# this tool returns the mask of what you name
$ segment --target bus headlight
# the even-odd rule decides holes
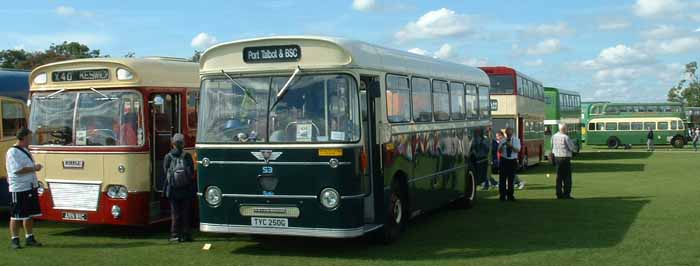
[[[210,186],[206,188],[204,196],[205,197],[205,201],[210,205],[214,207],[216,207],[221,204],[222,198],[222,193],[220,189],[218,187],[214,186]]]
[[[320,202],[325,208],[329,209],[333,209],[337,208],[340,202],[340,196],[337,190],[336,190],[332,188],[326,188],[321,191],[320,196]]]
[[[33,82],[36,84],[45,84],[47,81],[47,76],[46,72],[42,72],[35,76]]]
[[[116,199],[126,199],[128,195],[128,191],[126,187],[121,185],[109,185],[107,188],[107,195],[109,198]]]
[[[116,72],[117,80],[129,80],[133,79],[133,74],[129,71],[125,69],[122,68],[118,68]]]

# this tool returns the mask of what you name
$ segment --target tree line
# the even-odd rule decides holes
[[[37,51],[27,51],[23,49],[10,49],[0,50],[0,68],[31,70],[42,65],[67,60],[86,58],[111,57],[108,55],[103,55],[99,49],[90,49],[87,45],[76,42],[65,42],[58,44],[51,44],[48,49]],[[189,60],[194,62],[198,62],[201,51],[195,51],[193,56]],[[130,52],[122,57],[130,58],[135,57],[135,52]]]
[[[679,83],[668,91],[667,100],[671,102],[677,102],[681,103],[687,107],[700,107],[700,80],[697,75],[698,69],[697,62],[692,62],[686,65],[686,70],[687,78],[679,81]]]

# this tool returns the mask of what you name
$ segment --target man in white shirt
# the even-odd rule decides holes
[[[574,145],[567,134],[567,126],[564,124],[559,124],[559,132],[553,135],[551,139],[552,147],[552,152],[554,156],[555,165],[557,173],[556,184],[556,197],[559,199],[574,199],[571,196],[572,181],[571,166],[571,158],[575,149]]]
[[[21,248],[18,235],[20,222],[22,223],[26,234],[26,246],[41,246],[42,244],[35,239],[33,235],[33,217],[41,215],[37,192],[38,182],[36,172],[42,170],[42,165],[34,162],[33,158],[28,150],[28,146],[31,141],[31,131],[25,128],[21,128],[18,132],[16,136],[18,140],[15,146],[11,147],[6,154],[6,167],[8,178],[9,191],[12,199],[11,204],[10,230],[11,234],[11,248],[16,249]]]
[[[518,154],[521,148],[520,141],[517,136],[513,136],[513,131],[511,127],[506,127],[505,137],[499,142],[498,150],[501,155],[500,164],[499,187],[499,199],[502,201],[515,201],[514,194],[514,186],[515,172],[518,166],[517,160],[518,158]]]

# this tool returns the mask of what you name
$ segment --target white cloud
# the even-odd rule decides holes
[[[700,28],[699,28],[694,31],[695,32],[700,32]]]
[[[360,11],[370,11],[376,9],[377,5],[375,0],[353,0],[353,4],[352,5],[353,9]]]
[[[562,48],[560,40],[556,39],[548,39],[539,43],[534,47],[530,48],[527,50],[527,54],[532,55],[543,55],[555,53],[561,51]]]
[[[417,21],[409,23],[394,35],[397,40],[402,41],[417,39],[425,39],[445,37],[453,37],[468,34],[471,30],[471,20],[469,16],[459,14],[449,9],[441,8],[441,9],[430,11],[420,17]]]
[[[569,27],[565,22],[561,22],[556,24],[542,24],[535,26],[530,27],[525,29],[524,32],[529,35],[535,35],[552,37],[553,36],[563,36],[571,34],[575,31]]]
[[[468,58],[461,60],[460,63],[466,65],[474,67],[484,66],[488,65],[488,58]]]
[[[698,49],[700,46],[700,38],[694,37],[682,37],[666,41],[660,42],[657,46],[661,53],[672,54],[676,54],[689,52]]]
[[[599,29],[602,30],[610,30],[608,31],[616,30],[620,30],[627,29],[630,25],[630,23],[626,21],[607,21],[609,22],[604,22],[600,24],[599,25]]]
[[[591,69],[599,69],[608,68],[614,66],[633,65],[649,63],[654,61],[653,57],[638,49],[621,44],[620,44],[616,46],[603,49],[595,59],[587,60],[581,63],[581,66]]]
[[[408,52],[420,55],[424,55],[424,56],[428,54],[428,51],[425,50],[420,48],[412,48],[408,50]]]
[[[639,78],[642,74],[643,70],[642,68],[630,67],[614,67],[616,68],[602,69],[595,72],[594,79],[597,81],[608,81],[613,80],[622,81],[626,81]]]
[[[527,61],[523,63],[527,66],[535,67],[542,66],[544,62],[542,59],[535,59],[537,60]]]
[[[195,48],[206,48],[217,43],[217,39],[215,37],[208,34],[204,32],[202,32],[198,34],[191,40],[191,46]]]
[[[57,15],[69,17],[76,16],[90,17],[93,16],[93,13],[85,11],[79,11],[74,8],[70,6],[59,6],[54,10]]]
[[[649,18],[654,17],[660,17],[666,15],[672,15],[680,11],[684,8],[685,4],[678,0],[637,0],[634,6],[634,11],[636,15]]]
[[[439,49],[439,50],[434,53],[434,57],[440,59],[449,59],[454,56],[454,51],[451,45],[447,44],[443,44]]]
[[[682,32],[673,26],[669,25],[660,25],[652,29],[646,31],[642,33],[643,36],[648,39],[660,39],[671,38],[679,36]]]

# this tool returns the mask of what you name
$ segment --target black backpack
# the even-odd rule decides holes
[[[177,189],[189,186],[192,182],[192,179],[188,176],[186,167],[185,162],[185,157],[187,153],[183,151],[180,157],[176,157],[169,154],[171,159],[167,175],[170,186]]]

